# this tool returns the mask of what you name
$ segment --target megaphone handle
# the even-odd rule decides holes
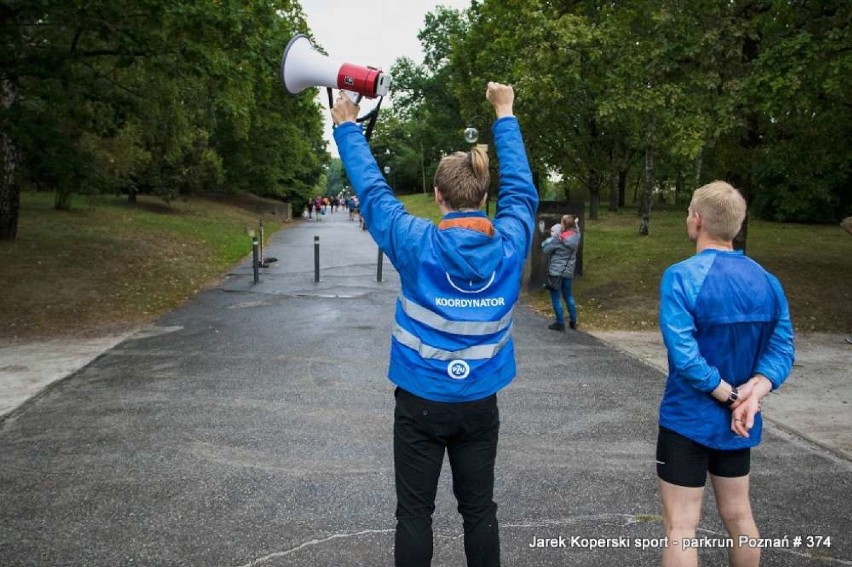
[[[378,117],[383,97],[379,97],[376,107],[369,113],[363,117],[358,119],[358,122],[369,120],[365,134],[365,139],[369,142]]]
[[[360,93],[352,92],[354,91],[341,90],[340,92],[345,94],[354,104],[359,104],[363,97]],[[333,93],[331,87],[326,87],[329,103],[329,109],[333,108],[334,103],[333,98]]]

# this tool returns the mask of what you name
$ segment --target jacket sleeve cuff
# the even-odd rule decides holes
[[[333,136],[337,142],[341,137],[351,133],[357,132],[362,133],[361,127],[357,123],[353,122],[346,122],[336,126],[333,130]]]
[[[708,381],[709,386],[705,391],[705,393],[710,394],[722,383],[722,379],[718,372],[714,368],[712,375]]]
[[[777,373],[772,368],[764,367],[759,367],[755,370],[755,374],[759,374],[767,378],[770,382],[772,386],[772,391],[776,390],[780,387],[784,380],[778,378]]]
[[[492,130],[496,130],[503,125],[507,123],[513,123],[511,122],[518,123],[517,117],[513,116],[507,116],[499,118],[495,120],[492,126]]]

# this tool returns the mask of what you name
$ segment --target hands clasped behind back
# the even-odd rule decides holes
[[[760,410],[760,401],[772,390],[772,384],[765,376],[757,375],[738,387],[739,396],[736,402],[732,406],[731,430],[737,435],[741,437],[749,437],[749,431],[753,427],[756,415]]]

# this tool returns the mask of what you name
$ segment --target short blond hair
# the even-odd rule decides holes
[[[443,158],[439,164],[435,174],[434,186],[440,191],[446,205],[453,210],[479,208],[486,194],[490,180],[488,154],[475,145],[469,152],[456,152]]]
[[[725,241],[732,241],[740,230],[746,214],[747,204],[740,192],[727,182],[717,180],[701,187],[694,192],[689,208],[692,213],[698,213],[702,220],[702,225],[709,235]]]
[[[576,228],[576,217],[570,214],[566,214],[561,217],[560,223],[563,231],[570,230]]]

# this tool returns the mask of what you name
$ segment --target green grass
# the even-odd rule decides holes
[[[142,197],[135,207],[116,197],[77,197],[71,211],[54,211],[52,195],[25,193],[23,197],[17,241],[0,243],[0,338],[38,338],[73,333],[79,335],[130,328],[153,320],[220,278],[235,263],[251,252],[247,229],[257,227],[258,216],[244,200],[210,200],[199,198],[167,205],[156,199]],[[664,268],[695,253],[685,234],[685,212],[653,212],[649,237],[638,237],[638,220],[632,210],[613,214],[603,211],[597,221],[586,221],[584,228],[584,275],[574,282],[581,326],[586,329],[657,330],[658,286]],[[852,332],[852,238],[835,225],[823,226],[773,223],[751,220],[747,253],[779,277],[789,297],[794,324],[798,331]],[[416,194],[401,198],[411,213],[438,221],[441,214],[431,195]],[[543,292],[524,294],[524,300],[545,316],[551,316],[549,297]],[[267,237],[280,227],[274,217],[264,216]]]
[[[104,196],[76,198],[70,211],[54,211],[52,194],[24,193],[22,198],[18,237],[15,242],[0,242],[0,289],[0,338],[32,338],[54,336],[68,333],[83,334],[128,328],[147,322],[176,306],[222,276],[232,265],[251,252],[251,242],[246,229],[256,227],[260,215],[238,207],[200,198],[166,204],[157,199],[141,197],[136,205],[129,205],[125,199]],[[275,217],[261,217],[268,236],[281,227]]]
[[[437,224],[441,218],[441,213],[432,193],[426,194],[419,194],[407,195],[400,197],[407,211],[414,215],[432,220]]]
[[[581,327],[592,330],[657,330],[659,282],[665,268],[694,254],[694,244],[687,239],[685,228],[686,211],[657,211],[652,213],[650,235],[646,237],[638,236],[639,221],[634,210],[615,213],[601,211],[599,220],[586,220],[584,228],[584,275],[575,281],[575,293]],[[792,318],[797,331],[852,333],[852,238],[836,225],[812,225],[773,223],[751,219],[749,225],[747,253],[780,279],[789,299]],[[402,197],[407,209],[414,214],[437,220],[440,214],[431,196],[415,195]],[[544,316],[552,316],[549,295],[543,291],[526,294],[523,299]]]

